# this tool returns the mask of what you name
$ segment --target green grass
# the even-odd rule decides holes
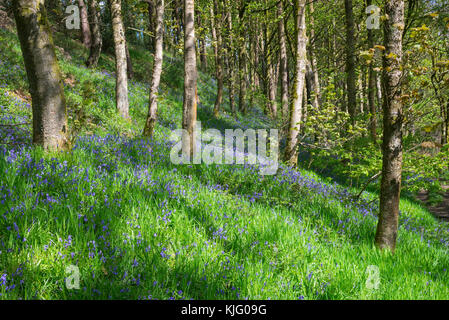
[[[96,71],[83,68],[86,53],[79,43],[56,37],[56,43],[72,54],[72,61],[60,60],[61,71],[75,80],[75,87],[65,85],[71,128],[79,121],[81,129],[71,152],[50,155],[30,146],[30,126],[11,127],[1,135],[0,164],[0,299],[330,299],[447,299],[449,284],[447,270],[449,259],[447,247],[449,226],[445,223],[436,221],[426,210],[410,200],[402,200],[397,250],[394,255],[377,250],[373,245],[377,216],[377,193],[365,192],[361,200],[354,203],[348,190],[309,171],[282,168],[276,176],[260,176],[255,166],[173,165],[169,158],[169,130],[180,127],[182,102],[182,60],[176,57],[164,64],[158,127],[153,141],[140,138],[148,103],[147,84],[140,82],[130,83],[131,123],[116,115],[114,104],[114,79],[100,71],[113,72],[112,58],[104,54]],[[30,107],[12,92],[19,89],[26,93],[26,80],[16,35],[1,29],[0,40],[8,45],[0,49],[0,99],[2,123],[17,123],[30,118]],[[204,128],[268,128],[271,124],[256,106],[246,118],[240,115],[237,120],[227,114],[216,120],[211,118],[215,87],[211,78],[201,73],[198,85],[200,99],[199,116]],[[136,67],[136,79],[145,79],[150,54],[139,48],[130,48]],[[65,287],[66,267],[74,264],[80,268],[80,290],[70,290]],[[377,290],[367,289],[367,268],[376,265],[380,272],[380,284]]]

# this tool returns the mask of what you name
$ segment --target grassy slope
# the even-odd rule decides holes
[[[408,201],[402,201],[398,245],[395,256],[373,249],[377,209],[374,194],[364,192],[364,199],[356,203],[351,200],[349,191],[336,184],[326,183],[315,173],[284,168],[275,176],[259,176],[257,168],[250,166],[174,166],[169,159],[169,130],[180,126],[182,102],[182,65],[179,59],[167,57],[164,69],[158,128],[153,142],[139,138],[147,107],[147,84],[131,83],[130,94],[132,123],[123,122],[114,112],[114,79],[103,70],[113,73],[113,59],[103,54],[97,73],[82,67],[86,53],[78,43],[59,37],[55,42],[72,54],[72,61],[60,60],[61,69],[75,86],[65,85],[71,118],[82,104],[88,123],[69,154],[46,154],[30,147],[30,126],[0,127],[0,232],[0,299],[76,299],[80,298],[153,299],[433,299],[448,298],[448,225],[436,222],[426,210]],[[30,120],[30,105],[19,96],[26,97],[26,79],[15,34],[0,29],[0,124],[26,122]],[[218,120],[210,120],[214,89],[213,80],[201,73],[198,92],[203,105],[198,108],[203,127],[230,128],[266,128],[271,124],[257,110],[248,117],[235,120],[226,115]],[[142,79],[148,72],[150,58],[147,52],[134,48],[131,52],[138,75]],[[79,266],[81,273],[80,290],[68,290],[65,285],[66,267],[71,264]],[[368,265],[379,266],[381,281],[378,290],[369,290],[366,286]],[[93,87],[96,94],[89,98],[87,94]]]

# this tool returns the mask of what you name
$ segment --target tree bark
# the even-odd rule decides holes
[[[313,89],[312,104],[314,108],[318,110],[320,102],[321,89],[320,87],[318,71],[317,62],[315,51],[316,51],[315,46],[316,37],[315,39],[314,16],[314,0],[309,0],[310,18],[310,42],[309,51],[311,67],[313,76],[312,81],[313,79]]]
[[[163,27],[164,5],[164,0],[157,0],[156,5],[156,17],[155,44],[154,61],[153,70],[150,83],[149,108],[146,122],[143,133],[144,136],[152,137],[153,135],[155,124],[157,119],[158,93],[162,69],[163,59]]]
[[[83,0],[78,0],[78,2],[80,10],[80,19],[81,29],[82,41],[83,43],[86,48],[90,48],[91,42],[91,34],[88,19],[88,14],[87,7],[84,2]]]
[[[246,112],[246,56],[247,54],[246,49],[246,45],[245,41],[240,39],[244,39],[246,35],[245,28],[246,26],[244,22],[244,14],[245,2],[242,0],[240,1],[239,20],[239,29],[240,37],[238,45],[239,67],[239,111],[245,114]]]
[[[115,52],[116,70],[116,104],[117,110],[122,117],[129,118],[128,86],[127,70],[126,47],[126,42],[121,12],[121,0],[110,0],[111,6],[111,15]]]
[[[154,0],[146,0],[147,4],[148,14],[148,23],[149,33],[153,36],[149,36],[149,48],[151,52],[155,52],[155,36],[156,38],[155,31],[155,23],[154,4]]]
[[[291,166],[296,166],[298,159],[298,149],[300,126],[302,115],[306,67],[307,62],[306,51],[307,36],[306,35],[305,12],[305,4],[306,0],[296,0],[295,15],[296,28],[295,32],[296,40],[295,67],[295,77],[292,90],[293,97],[290,107],[290,115],[289,130],[287,140],[287,144],[285,152],[285,161]]]
[[[399,205],[400,198],[402,163],[402,138],[403,110],[401,99],[402,57],[402,39],[404,24],[404,0],[385,0],[385,12],[389,18],[384,25],[384,45],[386,49],[383,59],[383,82],[384,94],[383,111],[384,115],[383,126],[384,133],[382,151],[383,149],[383,157],[382,176],[380,194],[380,207],[379,218],[375,240],[377,246],[382,249],[386,249],[395,250],[398,227]]]
[[[352,0],[345,0],[346,34],[346,66],[347,94],[347,108],[353,125],[355,121],[356,109],[356,77],[355,54],[355,49],[354,26],[353,5]]]
[[[217,92],[213,112],[214,117],[217,118],[218,117],[223,97],[223,88],[224,84],[223,77],[222,54],[222,34],[221,17],[219,20],[217,17],[220,13],[218,0],[213,0],[213,6],[210,10],[211,14],[211,28],[215,60],[215,67],[217,83]]]
[[[197,78],[195,41],[194,14],[194,0],[184,0],[184,24],[185,28],[184,37],[184,85],[183,108],[183,113],[182,128],[186,130],[188,136],[182,136],[182,143],[183,149],[191,158],[196,146],[195,142],[196,138],[194,134],[196,124],[197,110],[196,88]]]
[[[44,0],[13,0],[13,6],[15,19],[26,71],[29,83],[32,102],[33,126],[33,143],[41,146],[45,149],[56,150],[68,149],[69,145],[67,135],[68,131],[66,106],[62,80],[49,27],[45,8],[44,4]]]
[[[127,73],[128,79],[130,79],[134,78],[134,74],[131,57],[130,57],[128,45],[127,45],[125,41],[126,55],[127,69]]]
[[[278,19],[279,17],[278,25],[278,29],[280,62],[281,91],[281,108],[282,114],[284,119],[288,117],[288,86],[289,88],[288,79],[288,63],[286,43],[284,23],[283,15],[284,10],[283,9],[283,2],[279,0],[278,5]]]
[[[198,40],[199,44],[199,55],[201,67],[201,71],[206,72],[207,70],[207,63],[206,48],[204,36],[204,31],[201,35],[197,35]],[[201,14],[199,11],[196,16],[197,20],[198,28],[202,30],[202,23]]]
[[[368,107],[370,114],[369,130],[374,144],[378,143],[377,142],[377,123],[376,100],[375,102],[376,96],[376,74],[374,70],[375,60],[373,56],[373,59],[369,65],[368,78]],[[368,29],[368,45],[369,49],[374,48],[374,35],[372,29]],[[372,0],[367,0],[367,7],[372,6]]]
[[[100,29],[100,12],[98,6],[97,0],[88,0],[89,11],[88,9],[91,34],[91,38],[90,53],[88,58],[86,64],[88,68],[94,68],[97,64],[101,53],[102,45],[102,39]]]
[[[235,75],[234,68],[235,64],[234,53],[234,43],[232,21],[232,8],[229,0],[226,0],[226,4],[228,12],[227,16],[228,38],[226,59],[227,71],[228,75],[229,97],[230,108],[232,113],[234,114],[236,113],[235,106]]]

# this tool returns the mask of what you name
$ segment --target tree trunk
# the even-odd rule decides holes
[[[443,120],[442,124],[442,128],[441,145],[443,146],[448,143],[449,135],[449,100],[446,104],[441,106],[442,116]]]
[[[130,57],[128,45],[127,45],[125,41],[126,55],[127,69],[127,73],[128,79],[130,79],[134,78],[134,74],[133,70],[132,61]]]
[[[92,68],[96,67],[101,53],[102,45],[102,39],[100,29],[100,12],[98,7],[97,0],[88,0],[89,11],[88,9],[90,25],[91,36],[90,54],[86,62],[87,67]]]
[[[197,35],[199,44],[199,55],[201,67],[201,71],[206,72],[207,70],[207,63],[206,48],[204,36],[204,31],[201,35]],[[201,29],[203,28],[201,16],[201,13],[197,13],[197,26],[200,30]]]
[[[217,83],[217,92],[213,112],[214,117],[217,118],[218,117],[223,96],[223,77],[222,54],[222,31],[221,22],[222,18],[219,19],[217,18],[220,13],[218,0],[213,0],[213,6],[210,10],[211,14],[211,28],[215,60],[215,67]]]
[[[116,106],[120,115],[125,118],[129,118],[128,86],[127,70],[126,47],[126,42],[122,20],[121,11],[121,0],[110,0],[111,6],[111,12],[113,35],[115,51],[116,71]]]
[[[86,48],[90,48],[91,42],[91,34],[88,19],[88,14],[87,7],[84,2],[83,0],[78,0],[80,11],[80,19],[81,29],[82,41],[84,45]]]
[[[286,43],[284,23],[283,18],[278,20],[278,32],[280,51],[279,50],[280,58],[280,66],[281,88],[281,108],[282,114],[284,119],[288,117],[288,86],[289,88],[288,79],[288,63]],[[278,17],[283,17],[283,2],[279,0],[278,7]]]
[[[235,108],[235,84],[234,82],[235,78],[234,65],[235,67],[234,50],[234,44],[232,24],[232,9],[231,5],[228,0],[226,3],[228,12],[227,16],[228,36],[228,41],[226,59],[227,70],[228,75],[229,97],[229,101],[231,111],[234,115],[236,111]]]
[[[68,130],[67,123],[67,113],[62,80],[49,27],[45,8],[44,4],[44,0],[14,0],[13,3],[15,19],[29,85],[32,102],[33,126],[33,143],[41,146],[45,149],[56,150],[66,149],[70,146],[67,137]]]
[[[149,48],[151,52],[155,52],[155,36],[156,38],[155,29],[155,24],[154,5],[153,0],[146,0],[147,1],[148,17],[148,22],[149,33],[153,36],[149,36]]]
[[[192,157],[194,150],[196,146],[195,142],[196,138],[194,134],[196,124],[197,108],[196,89],[197,77],[195,43],[194,12],[194,0],[184,0],[184,23],[185,27],[184,38],[184,85],[183,108],[183,113],[182,128],[185,129],[188,135],[182,137],[182,144],[184,152],[185,152]]]
[[[383,154],[382,179],[380,193],[380,207],[379,218],[376,235],[376,245],[382,249],[386,248],[394,251],[397,237],[402,165],[402,134],[403,114],[401,98],[402,56],[402,39],[404,24],[404,0],[385,0],[385,12],[389,18],[385,23],[384,28],[384,45],[386,49],[383,60],[383,78],[384,98],[383,108],[384,118],[383,123],[384,129],[383,144],[382,148]],[[394,54],[393,58],[387,57]]]
[[[289,130],[287,140],[287,144],[285,152],[285,159],[288,164],[296,167],[298,158],[298,141],[303,108],[303,97],[305,81],[306,66],[307,62],[306,51],[307,36],[306,35],[305,12],[305,4],[306,0],[296,0],[295,16],[296,28],[295,32],[296,40],[295,67],[295,77],[292,90],[292,101],[290,107],[290,115]]]
[[[321,90],[319,80],[318,70],[316,57],[315,52],[315,42],[316,42],[314,26],[314,7],[313,0],[309,0],[310,18],[310,42],[309,51],[311,67],[313,76],[312,81],[313,79],[313,93],[312,104],[314,108],[318,110],[320,101]]]
[[[347,94],[347,108],[353,125],[355,121],[356,109],[356,76],[355,53],[354,24],[353,7],[352,0],[345,0],[346,24],[346,66]]]
[[[155,42],[154,62],[152,74],[150,84],[149,109],[147,118],[143,133],[144,136],[153,137],[154,129],[157,118],[158,97],[158,93],[162,69],[163,59],[163,27],[164,5],[164,0],[157,0],[156,5],[156,19]]]
[[[376,100],[375,102],[376,96],[376,75],[374,69],[375,60],[373,56],[373,59],[369,65],[368,78],[368,106],[370,114],[369,130],[373,141],[376,145],[377,141],[377,131]],[[368,29],[368,45],[369,49],[374,48],[374,35],[372,29]],[[367,0],[367,7],[372,6],[372,0]]]
[[[238,47],[239,67],[239,111],[245,114],[246,112],[246,57],[247,53],[246,46],[244,39],[246,36],[246,25],[244,21],[244,14],[245,2],[242,0],[240,0],[239,19],[239,35],[240,35],[237,47]]]

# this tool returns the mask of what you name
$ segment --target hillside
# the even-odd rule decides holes
[[[140,137],[147,111],[149,85],[145,82],[151,60],[150,54],[137,46],[130,48],[137,79],[130,83],[130,123],[118,116],[114,108],[113,57],[103,54],[96,72],[83,67],[87,53],[80,43],[56,34],[55,44],[70,53],[70,57],[58,52],[59,62],[64,75],[70,127],[78,131],[70,152],[49,154],[31,146],[31,122],[30,98],[19,43],[14,32],[0,29],[0,185],[0,299],[447,299],[449,292],[449,281],[447,277],[449,229],[447,222],[439,222],[425,209],[410,200],[401,199],[398,245],[394,256],[374,249],[373,240],[377,222],[377,194],[366,192],[355,202],[354,197],[358,190],[350,190],[310,171],[291,169],[283,165],[275,176],[260,176],[256,167],[247,165],[173,165],[170,160],[170,132],[181,125],[182,107],[182,58],[165,54],[158,122],[154,140]],[[216,82],[201,72],[198,84],[199,105],[198,116],[204,128],[270,128],[270,121],[256,105],[248,115],[235,118],[226,113],[217,120],[211,120]],[[70,290],[65,287],[66,267],[73,264],[80,267],[80,290]],[[378,266],[380,273],[379,289],[370,289],[370,273],[367,266]]]

